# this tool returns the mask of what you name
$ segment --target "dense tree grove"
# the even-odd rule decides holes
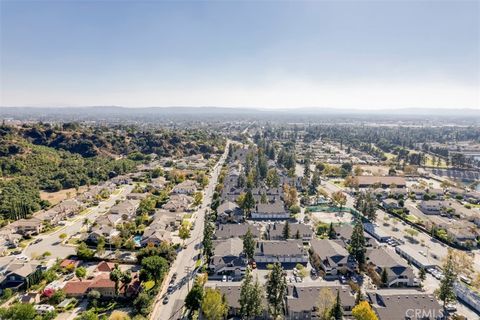
[[[53,125],[40,123],[19,127],[0,125],[0,206],[0,218],[14,220],[25,217],[40,209],[49,206],[48,202],[41,201],[39,191],[43,190],[51,192],[88,185],[93,185],[119,175],[132,172],[138,163],[152,159],[152,154],[160,156],[203,154],[207,158],[211,153],[222,152],[224,139],[216,134],[201,130],[170,130],[164,129],[150,130],[140,130],[134,127],[119,126],[115,127],[93,127],[72,123],[66,123],[62,125]]]

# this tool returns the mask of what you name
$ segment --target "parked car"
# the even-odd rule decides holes
[[[26,262],[30,260],[27,256],[23,255],[19,255],[15,258],[18,260],[20,260]]]
[[[165,306],[166,303],[167,305],[169,301],[169,297],[167,295],[163,300],[162,302]]]
[[[457,311],[457,308],[455,304],[447,304],[446,306],[446,310],[450,312],[454,312]]]
[[[225,275],[223,275],[222,280],[222,282],[227,282],[227,276]]]
[[[462,275],[460,276],[459,277],[460,280],[468,285],[472,285],[471,284],[472,281],[468,278]]]

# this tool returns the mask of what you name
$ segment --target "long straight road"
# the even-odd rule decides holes
[[[226,159],[231,142],[228,139],[224,153],[212,170],[212,172],[209,183],[204,191],[203,203],[197,211],[194,218],[195,226],[191,233],[191,237],[186,242],[186,248],[179,252],[166,279],[164,287],[160,291],[155,302],[150,319],[155,320],[181,319],[184,301],[190,287],[191,288],[194,276],[193,272],[196,262],[195,257],[201,253],[200,243],[202,242],[203,235],[205,214],[211,203],[216,184],[222,167]],[[172,277],[174,273],[177,273],[177,279],[175,284],[176,288],[174,292],[170,294],[168,303],[164,305],[162,302],[168,282]],[[185,278],[188,280],[182,285],[180,285],[181,280]]]

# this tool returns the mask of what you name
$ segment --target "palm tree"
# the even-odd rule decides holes
[[[123,274],[118,265],[117,263],[114,268],[110,273],[110,280],[114,282],[115,282],[115,295],[118,296],[119,288],[119,283],[122,278]]]
[[[123,273],[121,278],[120,280],[123,284],[124,289],[124,293],[125,297],[127,296],[128,286],[132,281],[132,275],[130,270],[129,270],[124,273]]]

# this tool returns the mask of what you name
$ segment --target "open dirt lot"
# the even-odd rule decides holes
[[[53,205],[54,205],[66,199],[67,199],[71,198],[75,196],[77,191],[76,192],[75,188],[69,188],[71,189],[66,189],[55,192],[50,192],[42,191],[40,192],[40,196],[42,200],[47,200]],[[78,192],[83,192],[87,190],[87,186],[83,186],[79,188]]]

